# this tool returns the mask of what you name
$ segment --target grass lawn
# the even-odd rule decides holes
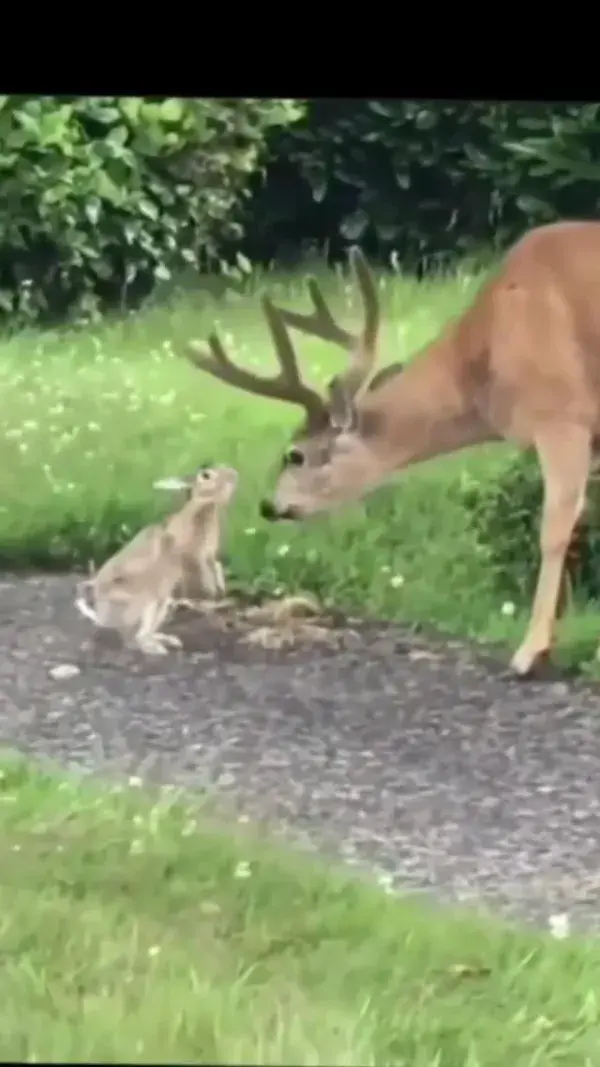
[[[311,859],[262,842],[247,826],[217,824],[196,801],[168,790],[152,794],[135,785],[112,786],[33,769],[19,759],[0,761],[0,950],[2,965],[0,1044],[4,1061],[171,1062],[355,1065],[407,1067],[583,1067],[597,1063],[600,1044],[600,944],[573,938],[561,941],[455,912],[439,912],[416,900],[401,900]]]
[[[518,932],[494,922],[393,897],[348,875],[260,840],[248,825],[218,823],[198,801],[169,790],[150,795],[138,785],[117,786],[60,778],[9,758],[0,764],[0,958],[2,965],[0,1044],[4,1060],[214,1062],[405,1065],[409,1067],[512,1067],[595,1064],[600,1046],[600,948],[597,943]],[[312,592],[338,605],[480,638],[517,642],[527,602],[508,615],[456,491],[459,478],[491,478],[505,461],[507,449],[490,448],[431,463],[354,508],[295,528],[269,526],[258,519],[257,502],[271,481],[296,413],[285,406],[246,396],[201,375],[176,354],[190,336],[205,337],[217,317],[228,345],[256,367],[270,367],[273,358],[252,295],[216,305],[200,292],[120,321],[58,333],[20,333],[0,344],[0,430],[4,441],[0,480],[0,566],[87,564],[90,557],[98,562],[143,523],[159,515],[166,499],[152,490],[152,480],[212,461],[235,463],[242,473],[240,492],[228,522],[227,554],[230,583],[264,592]],[[410,355],[471,297],[478,279],[459,274],[453,279],[420,285],[397,277],[381,279],[388,317],[384,349],[391,359]],[[595,644],[594,605],[580,605],[563,626],[563,658],[585,665]],[[311,378],[322,384],[341,363],[339,354],[306,339],[300,349]],[[353,299],[343,278],[323,279],[337,307],[353,318]],[[277,298],[301,304],[301,281],[293,278],[270,281]]]
[[[20,333],[0,345],[0,429],[3,439],[3,462],[0,468],[0,565],[97,563],[144,522],[156,517],[168,502],[151,488],[154,479],[212,460],[238,464],[242,476],[240,494],[230,514],[227,552],[231,580],[263,592],[309,590],[336,603],[390,618],[441,627],[454,633],[516,644],[522,632],[529,604],[526,598],[507,616],[489,567],[456,492],[457,478],[490,479],[506,459],[508,448],[496,445],[432,462],[403,475],[400,484],[383,489],[359,505],[293,529],[272,527],[258,519],[257,500],[273,481],[283,445],[299,414],[287,405],[247,396],[202,374],[176,354],[189,337],[205,337],[216,319],[230,348],[251,365],[265,369],[275,363],[254,294],[216,303],[201,290],[123,320],[61,333]],[[480,281],[465,272],[447,280],[421,283],[389,275],[380,279],[387,323],[382,348],[385,359],[407,358],[471,298]],[[563,623],[560,654],[565,662],[587,666],[595,649],[597,629],[594,605],[583,604]],[[343,361],[343,354],[309,338],[300,340],[301,359],[311,379],[322,384]],[[358,311],[347,279],[329,274],[322,281],[334,305],[351,322]],[[268,283],[276,298],[304,307],[302,278],[270,278]]]

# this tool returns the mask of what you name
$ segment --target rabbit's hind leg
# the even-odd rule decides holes
[[[181,641],[177,637],[159,632],[158,628],[168,615],[173,602],[169,596],[152,602],[142,612],[139,626],[134,636],[134,641],[138,648],[146,654],[154,655],[166,654],[168,647],[177,648],[181,647]]]
[[[176,605],[175,599],[170,595],[160,602],[159,601],[158,616],[154,624],[155,626],[154,636],[159,639],[162,644],[168,647],[175,648],[182,648],[182,641],[175,635],[162,632],[158,632],[158,627],[166,621],[172,613]]]

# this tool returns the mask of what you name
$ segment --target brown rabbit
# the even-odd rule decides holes
[[[214,599],[226,593],[223,570],[218,558],[220,543],[219,513],[228,504],[237,489],[238,475],[234,469],[226,467],[200,468],[192,477],[163,479],[155,483],[155,488],[187,491],[186,501],[180,509],[163,521],[143,528],[131,541],[105,562],[92,578],[78,584],[75,604],[81,614],[100,627],[118,630],[126,642],[133,644],[146,654],[166,654],[168,647],[182,647],[179,638],[158,631],[174,605],[175,589],[191,574],[197,574],[206,593]],[[93,606],[88,603],[84,594],[88,588],[92,592]]]

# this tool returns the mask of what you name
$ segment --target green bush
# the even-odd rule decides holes
[[[467,509],[481,549],[485,552],[499,593],[524,603],[529,601],[534,592],[540,559],[539,528],[543,498],[543,484],[536,456],[532,453],[525,453],[514,458],[498,476],[487,481],[464,480],[460,490],[462,502]],[[567,564],[571,588],[588,599],[600,598],[600,495],[597,482],[592,479],[585,513],[573,536]]]
[[[303,244],[328,249],[331,259],[339,258],[348,242],[360,240],[365,250],[388,260],[393,252],[407,270],[419,263],[420,269],[450,265],[456,256],[503,247],[529,226],[562,217],[596,215],[598,165],[594,163],[600,130],[599,105],[455,102],[421,102],[391,99],[351,100],[330,98],[309,100],[305,116],[299,123],[272,131],[269,138],[270,160],[265,180],[257,179],[248,222],[246,251],[254,261],[297,257]]]
[[[123,305],[148,294],[157,280],[166,279],[187,264],[198,264],[199,255],[215,255],[221,240],[241,234],[237,208],[260,164],[267,130],[276,125],[289,123],[301,115],[301,105],[286,100],[35,97],[0,96],[0,312],[21,323],[74,313],[87,318],[117,301]]]

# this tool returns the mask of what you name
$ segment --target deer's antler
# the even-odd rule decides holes
[[[196,366],[222,381],[253,394],[297,404],[303,407],[310,418],[321,416],[325,410],[324,400],[317,392],[302,382],[298,370],[296,356],[281,312],[272,303],[266,296],[262,300],[263,310],[270,330],[281,371],[271,378],[257,375],[239,366],[229,358],[216,330],[208,337],[208,347],[198,342],[191,342],[187,348],[187,356]]]
[[[350,250],[349,259],[361,294],[364,310],[364,323],[362,331],[357,334],[340,327],[335,321],[315,279],[309,279],[308,288],[314,309],[308,313],[300,313],[270,305],[281,317],[284,324],[305,333],[336,344],[350,353],[350,367],[336,381],[351,398],[355,397],[366,384],[375,367],[377,356],[377,344],[381,319],[379,298],[375,281],[366,261],[359,248],[355,246]]]

